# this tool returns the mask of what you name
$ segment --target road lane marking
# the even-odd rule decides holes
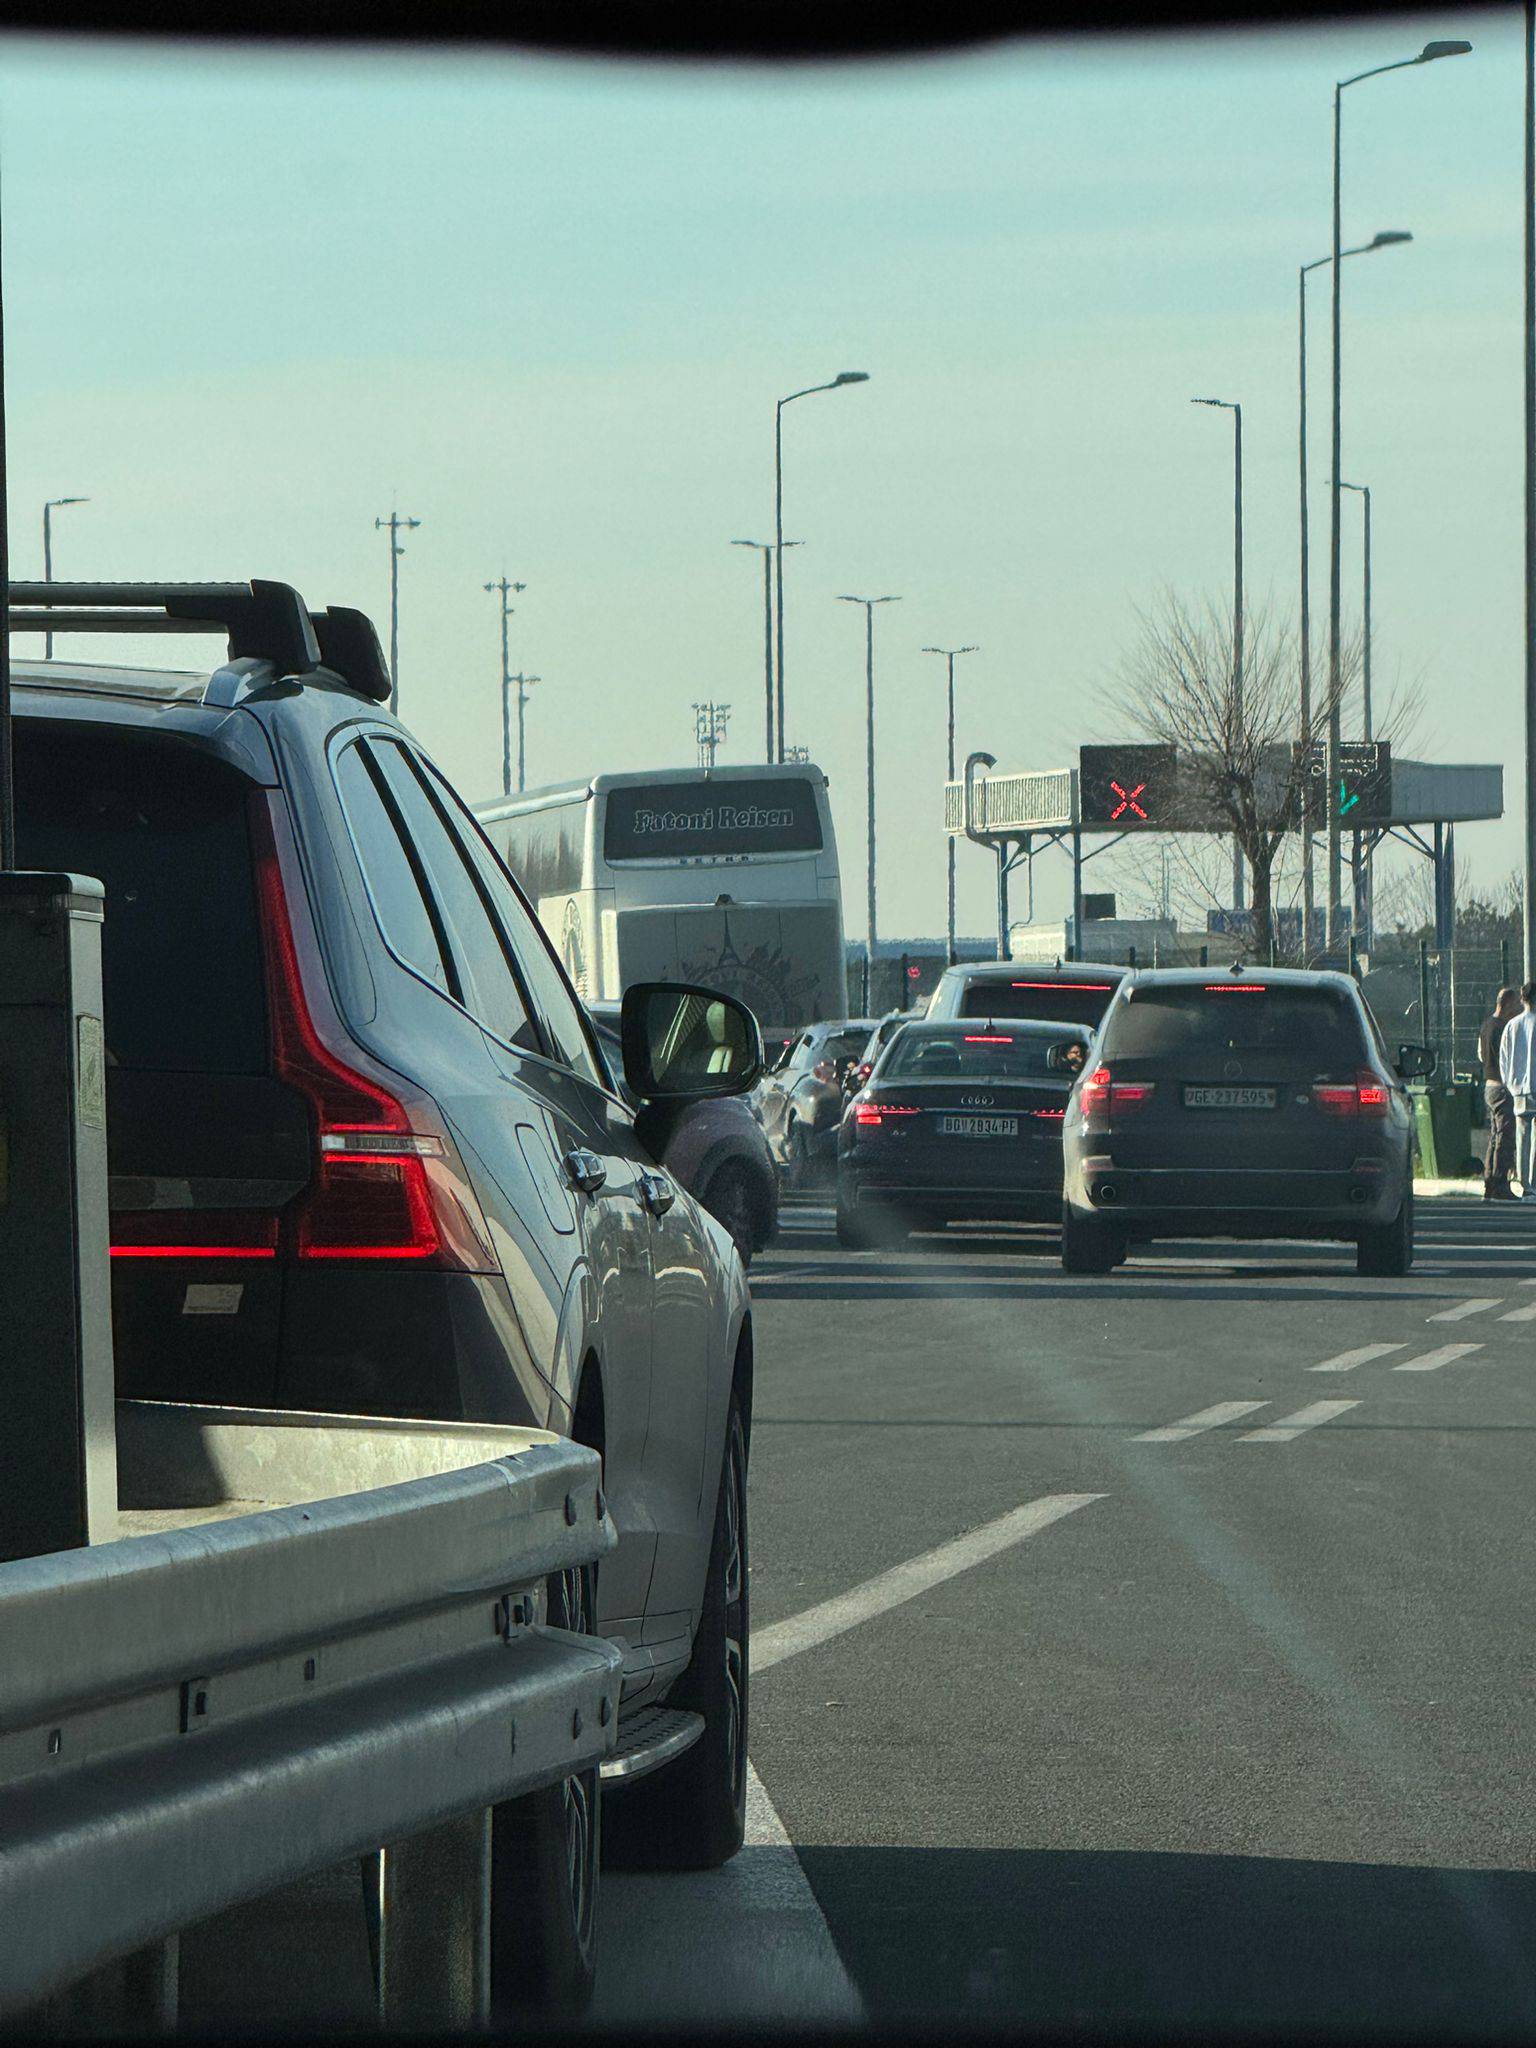
[[[1319,1400],[1271,1424],[1243,1434],[1237,1440],[1243,1442],[1289,1442],[1305,1431],[1312,1429],[1361,1404],[1358,1399]]]
[[[1536,1303],[1532,1303],[1508,1312],[1497,1318],[1501,1322],[1511,1322],[1522,1323],[1536,1320]]]
[[[1268,1404],[1264,1400],[1224,1402],[1197,1412],[1177,1422],[1144,1432],[1130,1439],[1137,1442],[1167,1442],[1180,1441],[1241,1418]]]
[[[1352,1370],[1359,1365],[1407,1348],[1405,1342],[1369,1344],[1338,1355],[1308,1369],[1314,1372],[1342,1372]]]
[[[915,1598],[950,1579],[986,1561],[1085,1506],[1106,1497],[1100,1493],[1046,1495],[879,1574],[844,1593],[820,1603],[791,1618],[752,1633],[750,1664],[754,1676]]]
[[[1481,1343],[1462,1343],[1447,1345],[1395,1366],[1392,1370],[1420,1372],[1435,1370],[1484,1348]]]
[[[1455,1322],[1500,1306],[1500,1298],[1473,1298],[1461,1302],[1450,1308],[1427,1317],[1426,1322]]]
[[[603,1959],[591,2018],[604,2030],[752,2025],[761,2028],[789,2025],[862,2026],[867,2017],[788,1834],[754,1767],[747,1763],[745,1846],[726,1864],[716,1870],[665,1874],[603,1871]],[[707,1971],[697,1968],[703,1954],[711,1960]]]

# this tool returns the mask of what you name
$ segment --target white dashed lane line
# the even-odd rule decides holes
[[[1407,1348],[1406,1342],[1366,1344],[1365,1345],[1343,1353],[1309,1368],[1313,1372],[1339,1372],[1350,1371],[1363,1364]]]
[[[1485,1348],[1481,1343],[1463,1343],[1446,1345],[1395,1366],[1392,1370],[1400,1372],[1424,1372],[1436,1370],[1463,1357],[1468,1356]]]
[[[1508,1312],[1496,1319],[1501,1322],[1525,1323],[1536,1320],[1536,1301]]]
[[[1197,1412],[1179,1421],[1143,1432],[1131,1440],[1138,1442],[1170,1442],[1181,1441],[1239,1419],[1267,1405],[1263,1400],[1223,1402]]]
[[[1358,1399],[1317,1401],[1274,1423],[1242,1434],[1237,1441],[1249,1443],[1288,1442],[1303,1433],[1319,1426],[1360,1405]]]
[[[1439,1323],[1457,1322],[1502,1305],[1500,1298],[1472,1298],[1456,1304],[1449,1308],[1427,1317],[1426,1322]]]

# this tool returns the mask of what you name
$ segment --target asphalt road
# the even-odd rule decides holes
[[[1536,2030],[1536,1838],[1532,1832],[1536,1405],[1536,1210],[1448,1198],[1419,1204],[1419,1263],[1406,1281],[1360,1279],[1345,1248],[1278,1243],[1151,1247],[1105,1279],[1062,1275],[1050,1231],[934,1237],[897,1252],[840,1252],[826,1210],[790,1212],[779,1248],[754,1264],[759,1356],[750,1493],[754,1638],[753,1759],[858,1998],[872,2019],[1005,2020],[1033,2028],[1501,2035]]]

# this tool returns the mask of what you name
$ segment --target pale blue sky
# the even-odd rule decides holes
[[[1521,674],[1520,393],[1521,10],[1514,7],[1335,28],[1000,46],[967,56],[777,72],[461,54],[258,53],[10,37],[0,48],[13,550],[16,573],[39,569],[42,498],[87,493],[56,525],[57,575],[274,576],[387,617],[387,553],[371,522],[392,505],[424,519],[402,566],[402,712],[471,797],[499,784],[496,607],[480,586],[503,570],[527,584],[514,622],[516,662],[543,675],[529,717],[530,780],[691,760],[691,701],[731,700],[730,760],[761,758],[761,559],[727,543],[770,536],[774,399],[853,366],[873,380],[787,413],[786,570],[788,728],[832,776],[852,928],[862,928],[863,618],[837,592],[902,593],[877,616],[883,930],[933,933],[942,927],[942,668],[924,642],[981,643],[961,667],[960,739],[1013,767],[1066,765],[1079,739],[1111,737],[1100,694],[1159,587],[1221,594],[1230,579],[1230,425],[1187,404],[1204,392],[1244,402],[1249,595],[1295,610],[1295,267],[1328,249],[1331,82],[1450,33],[1472,39],[1474,55],[1370,82],[1347,98],[1345,237],[1407,227],[1416,241],[1346,271],[1346,473],[1374,486],[1377,678],[1424,677],[1427,752],[1502,762],[1515,799]],[[1314,300],[1314,607],[1326,607],[1326,290]],[[1493,882],[1517,859],[1519,817],[1463,834],[1463,865]],[[990,928],[991,864],[961,853],[961,925]],[[1357,518],[1347,521],[1346,590],[1358,591]],[[1040,910],[1063,906],[1061,863]]]

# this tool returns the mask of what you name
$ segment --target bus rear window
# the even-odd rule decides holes
[[[1113,983],[1035,982],[1022,979],[1014,983],[992,980],[970,984],[964,991],[959,1009],[962,1016],[1057,1021],[1096,1026],[1105,1013],[1115,989]]]
[[[604,832],[604,856],[610,862],[636,860],[820,851],[823,842],[814,786],[804,777],[630,785],[607,790]]]
[[[109,1058],[123,1068],[162,1072],[265,1073],[268,1063],[264,978],[246,814],[248,781],[192,747],[22,719],[17,722],[15,782],[21,866],[97,877],[106,889],[102,945],[104,1029]]]

